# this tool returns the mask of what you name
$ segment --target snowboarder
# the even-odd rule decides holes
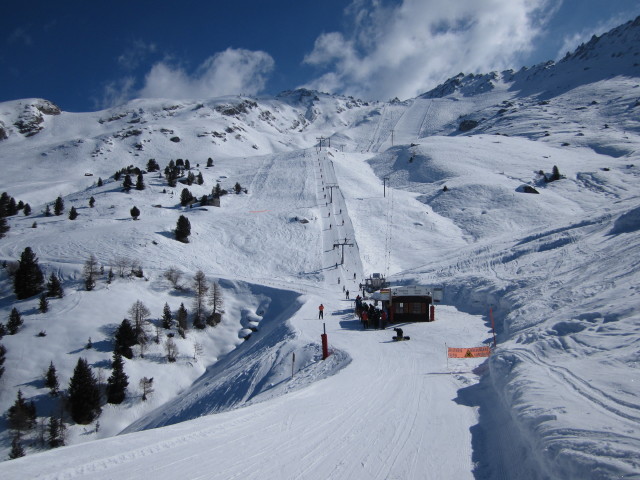
[[[319,309],[319,319],[323,319],[323,314],[324,308],[323,304],[320,304]]]
[[[395,328],[393,329],[396,333],[396,337],[394,337],[394,340],[403,340],[404,338],[403,330],[400,328]]]

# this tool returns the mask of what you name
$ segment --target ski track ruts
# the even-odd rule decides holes
[[[640,406],[624,401],[606,393],[575,374],[565,367],[554,365],[541,359],[536,353],[523,349],[512,349],[511,351],[519,354],[536,364],[546,368],[583,397],[598,407],[623,419],[636,422],[640,422]]]

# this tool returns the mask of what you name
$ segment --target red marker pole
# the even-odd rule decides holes
[[[431,322],[435,321],[435,306],[432,304],[430,307],[430,315],[431,317],[429,321],[431,321]]]
[[[328,342],[325,325],[323,322],[323,326],[324,332],[325,333],[321,334],[322,344],[323,360],[324,360],[329,357],[328,346]]]

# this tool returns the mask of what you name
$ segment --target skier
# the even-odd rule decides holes
[[[369,324],[368,319],[368,314],[366,308],[362,310],[361,315],[361,321],[363,325],[363,329],[368,329]]]
[[[346,290],[345,295],[346,293],[346,298],[348,301],[349,297],[349,290]]]
[[[323,304],[320,304],[319,309],[319,319],[323,319],[323,314],[324,308]]]

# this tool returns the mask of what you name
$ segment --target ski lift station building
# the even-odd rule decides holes
[[[390,323],[411,322],[426,322],[433,321],[433,310],[429,307],[442,301],[443,293],[443,287],[432,287],[426,286],[414,285],[412,286],[401,286],[385,288],[379,291],[379,298],[388,312]]]

